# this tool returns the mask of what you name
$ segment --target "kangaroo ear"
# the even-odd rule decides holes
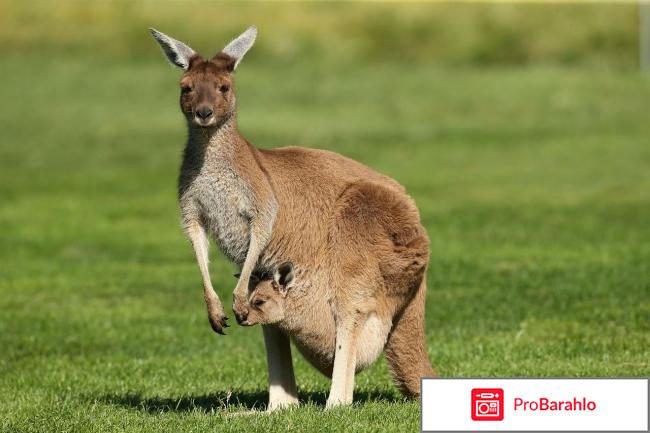
[[[158,30],[151,28],[149,30],[161,47],[168,60],[174,65],[186,71],[189,67],[190,61],[189,63],[190,58],[196,55],[195,51],[187,45],[166,35]]]
[[[234,71],[243,57],[253,45],[255,41],[257,33],[257,29],[255,26],[251,26],[239,36],[226,45],[226,46],[221,52],[231,57],[235,60],[233,67]]]
[[[281,291],[284,295],[289,290],[289,285],[293,279],[293,264],[290,262],[286,262],[277,267],[274,276],[275,281],[279,286]]]

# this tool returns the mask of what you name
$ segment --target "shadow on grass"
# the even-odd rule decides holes
[[[265,410],[268,396],[267,391],[243,391],[241,392],[219,392],[195,396],[165,397],[145,397],[136,393],[120,394],[110,394],[99,397],[95,401],[118,406],[143,410],[150,413],[173,412],[190,412],[196,410],[206,412],[224,411],[230,408],[239,408],[251,410]],[[382,402],[389,403],[401,402],[405,399],[389,392],[367,391],[357,391],[354,396],[354,403]],[[327,392],[300,392],[299,399],[301,404],[312,404],[325,407]]]

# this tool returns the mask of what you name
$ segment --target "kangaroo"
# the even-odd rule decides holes
[[[344,300],[338,298],[346,294],[331,293],[332,286],[330,279],[335,280],[344,276],[334,271],[318,279],[322,284],[316,285],[306,282],[302,284],[295,281],[293,263],[285,262],[276,269],[273,274],[253,275],[252,280],[255,286],[251,293],[249,302],[250,306],[249,314],[241,324],[247,326],[259,324],[276,326],[291,338],[297,348],[310,364],[327,377],[332,377],[336,348],[336,312],[332,305],[343,305]],[[370,366],[384,349],[393,319],[390,315],[400,311],[400,300],[393,298],[385,299],[381,308],[376,308],[378,299],[368,298],[351,307],[366,311],[372,311],[363,322],[357,324],[356,347],[354,353],[356,361],[355,374]],[[408,397],[417,397],[419,393],[419,378],[433,374],[427,358],[420,353],[413,357],[403,351],[411,346],[403,344],[392,344],[387,347],[387,360],[395,383],[400,391]],[[382,287],[382,280],[375,281],[375,287]],[[416,343],[410,350],[418,348]]]
[[[254,43],[258,31],[253,25],[211,58],[204,58],[187,45],[154,29],[149,29],[169,61],[184,71],[180,80],[180,108],[185,117],[188,131],[178,185],[182,225],[192,245],[202,278],[204,296],[212,329],[219,334],[228,326],[222,303],[213,288],[208,267],[209,237],[213,239],[225,256],[240,269],[240,276],[233,293],[233,310],[239,323],[245,321],[249,311],[249,291],[253,272],[276,269],[279,264],[289,260],[295,265],[297,281],[311,281],[337,266],[343,276],[333,281],[332,293],[340,294],[330,302],[358,302],[357,297],[374,296],[377,305],[366,304],[368,310],[358,311],[336,306],[336,348],[328,406],[351,402],[356,358],[354,353],[359,323],[364,323],[374,308],[382,309],[387,297],[401,299],[390,305],[399,305],[399,311],[392,315],[386,346],[387,357],[395,360],[395,365],[411,375],[409,389],[415,389],[420,375],[428,375],[432,370],[410,372],[413,360],[418,359],[417,365],[428,364],[424,340],[424,276],[428,260],[428,240],[414,203],[400,184],[360,163],[332,152],[298,147],[257,149],[240,134],[237,125],[234,73],[244,56]],[[269,411],[298,403],[289,339],[276,325],[263,325],[269,377]],[[420,245],[418,256],[411,261],[381,262],[374,260],[376,248],[408,252],[414,244]],[[375,230],[384,229],[381,247],[361,242],[352,242],[346,247],[345,236],[353,240],[367,229],[366,224]],[[420,280],[406,291],[401,279],[403,273],[418,274]],[[327,264],[320,259],[334,245],[341,249]],[[377,274],[386,274],[381,288],[368,286],[377,280]],[[372,213],[381,210],[379,223],[371,218]],[[391,197],[391,202],[381,203],[381,197]]]

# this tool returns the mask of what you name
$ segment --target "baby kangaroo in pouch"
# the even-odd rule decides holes
[[[239,324],[246,326],[259,325],[274,325],[289,336],[302,354],[315,368],[328,377],[332,377],[336,348],[336,333],[335,312],[332,307],[332,303],[325,298],[320,290],[312,286],[309,299],[304,299],[301,288],[294,288],[293,269],[291,262],[281,264],[272,275],[253,276],[252,281],[257,283],[250,296],[250,309],[246,319]],[[355,372],[361,371],[372,364],[383,350],[390,325],[372,313],[358,324],[358,337],[353,349],[356,359]],[[357,309],[357,305],[346,309]],[[310,298],[316,294],[315,300]],[[302,305],[307,301],[310,305]]]
[[[250,323],[255,320],[256,307],[249,302],[250,292],[257,284],[252,275],[269,269],[279,273],[275,283],[280,294],[284,290],[285,309],[271,312],[271,297],[263,330],[269,377],[269,410],[296,404],[298,400],[292,362],[289,335],[318,369],[332,375],[332,389],[327,404],[351,403],[354,370],[367,364],[383,347],[398,387],[411,396],[419,394],[419,377],[433,374],[426,353],[424,330],[425,271],[428,263],[428,240],[414,203],[400,184],[360,163],[333,152],[297,147],[262,149],[255,147],[242,136],[237,125],[237,104],[234,75],[244,56],[254,44],[258,31],[252,26],[211,57],[203,57],[186,44],[154,29],[149,29],[168,60],[181,70],[179,103],[188,131],[178,183],[178,194],[183,228],[192,245],[201,276],[209,323],[215,332],[222,334],[228,325],[223,305],[212,285],[208,264],[209,239],[213,240],[221,252],[241,270],[233,295],[233,310],[239,323]],[[321,327],[307,326],[301,330],[310,311],[323,321]],[[382,344],[361,344],[367,338]]]
[[[270,273],[260,274],[253,274],[251,278],[251,283],[254,287],[249,297],[249,305],[250,307],[246,316],[241,318],[240,325],[245,326],[250,326],[258,324],[263,324],[267,325],[279,323],[285,319],[285,299],[289,290],[289,286],[293,281],[293,264],[289,262],[285,262],[278,267],[272,275]]]

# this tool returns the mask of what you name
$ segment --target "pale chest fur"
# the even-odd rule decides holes
[[[181,177],[181,190],[180,201],[181,211],[184,220],[197,219],[202,222],[209,236],[214,239],[219,248],[229,260],[236,264],[240,265],[244,262],[250,241],[250,220],[253,210],[251,195],[243,179],[234,172],[232,167],[214,161],[210,164],[204,164],[201,168],[194,170],[183,170]]]

